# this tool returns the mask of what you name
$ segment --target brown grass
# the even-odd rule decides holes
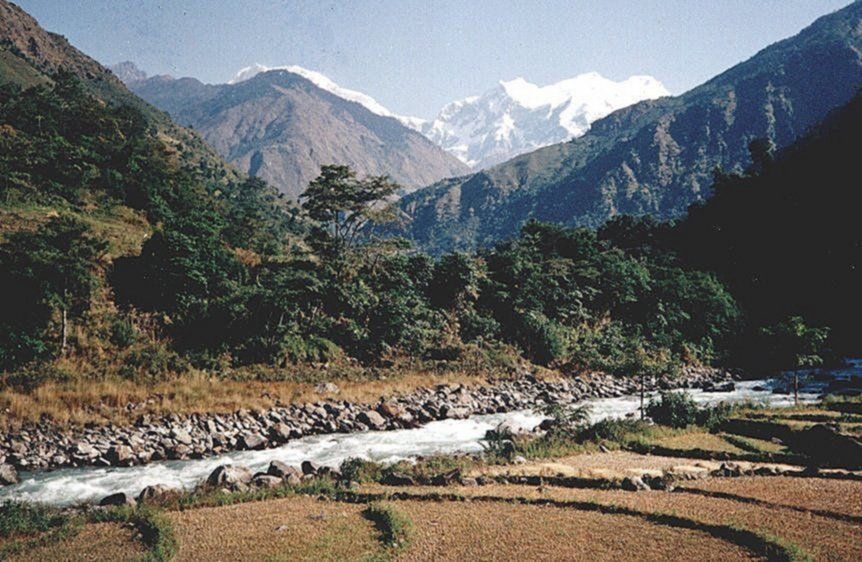
[[[390,502],[413,520],[414,531],[409,548],[397,559],[402,560],[642,560],[666,560],[676,558],[695,560],[751,560],[753,556],[742,548],[700,532],[655,525],[633,516],[604,514],[552,507],[509,504],[408,501]]]
[[[206,508],[169,513],[179,544],[179,551],[174,560],[199,562],[233,560],[357,560],[377,553],[380,547],[373,524],[362,516],[363,505],[319,501],[306,496],[262,502],[255,502],[215,508]]]
[[[690,449],[699,449],[718,452],[724,452],[736,454],[742,454],[747,452],[726,441],[718,435],[703,431],[694,431],[663,437],[649,441],[653,444],[664,447],[683,450]]]
[[[745,477],[728,481],[724,479],[715,479],[686,483],[685,487],[710,491],[723,492],[772,503],[804,509],[818,510],[862,518],[862,482],[850,480],[839,480],[810,478],[773,477],[769,478]]]
[[[768,507],[726,499],[713,498],[680,492],[629,492],[618,490],[577,489],[512,485],[490,485],[492,486],[448,488],[444,492],[456,492],[466,496],[489,496],[505,498],[551,498],[559,500],[590,501],[612,506],[620,506],[650,513],[670,514],[708,524],[731,525],[781,538],[799,546],[819,560],[851,561],[862,560],[862,525],[832,518],[793,510]],[[367,486],[364,491],[385,492],[402,491],[410,493],[439,493],[442,489],[431,487],[396,488]],[[846,482],[822,479],[817,484],[822,490],[843,491]],[[715,486],[733,494],[735,483],[741,479],[724,478],[715,480]],[[780,497],[789,498],[794,494],[790,485]],[[765,487],[772,481],[772,477],[763,479]],[[862,491],[862,483],[853,483]]]
[[[6,388],[0,392],[0,410],[6,413],[0,417],[0,428],[12,427],[25,421],[37,421],[44,416],[59,423],[119,423],[132,421],[140,414],[231,412],[241,408],[252,409],[266,409],[281,405],[335,398],[360,403],[372,403],[385,396],[408,393],[420,387],[432,387],[439,384],[460,384],[475,386],[490,384],[489,379],[461,372],[416,371],[399,376],[376,380],[332,380],[341,390],[336,394],[322,394],[315,391],[315,384],[286,381],[270,382],[227,380],[200,372],[193,372],[173,380],[147,384],[116,378],[104,380],[72,379],[67,382],[46,382],[29,391]]]
[[[139,560],[145,553],[144,547],[135,537],[133,530],[127,527],[111,523],[88,524],[78,533],[64,541],[45,545],[11,557],[9,561],[22,561],[81,562],[87,561],[98,562],[109,560],[115,562]]]

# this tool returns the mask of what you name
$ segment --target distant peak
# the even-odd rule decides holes
[[[130,83],[147,79],[148,75],[142,70],[132,61],[124,61],[108,67],[123,83]]]
[[[383,116],[396,118],[404,124],[416,129],[423,120],[416,118],[399,116],[393,113],[370,96],[361,92],[342,87],[323,74],[297,65],[290,65],[269,67],[258,62],[241,70],[227,83],[234,84],[250,79],[259,74],[275,70],[283,70],[300,76],[310,81],[318,87],[346,100],[358,103],[373,113]]]

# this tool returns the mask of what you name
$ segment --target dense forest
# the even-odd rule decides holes
[[[405,355],[431,362],[458,361],[468,353],[485,361],[503,352],[569,372],[595,369],[622,374],[672,372],[683,362],[780,367],[815,364],[832,352],[847,351],[859,306],[860,231],[852,216],[851,154],[862,124],[862,100],[858,99],[806,139],[776,157],[765,142],[751,143],[755,166],[744,175],[716,174],[716,195],[676,225],[644,218],[618,217],[596,230],[527,222],[517,238],[475,254],[450,253],[434,259],[397,238],[379,238],[373,225],[400,219],[389,202],[398,187],[386,177],[359,177],[346,166],[325,166],[294,207],[258,179],[218,178],[158,133],[136,109],[96,101],[72,76],[58,75],[51,85],[0,88],[0,209],[10,216],[39,217],[16,226],[8,219],[0,230],[0,368],[19,383],[59,375],[50,367],[59,358],[75,358],[79,376],[168,377],[192,366],[218,371],[244,365],[281,368],[292,364],[350,362],[372,367]],[[131,227],[107,228],[107,217],[138,217],[139,241],[118,243]]]

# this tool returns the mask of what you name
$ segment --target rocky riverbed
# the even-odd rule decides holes
[[[571,403],[590,398],[613,397],[636,393],[639,389],[639,381],[600,375],[547,381],[526,374],[520,378],[484,386],[440,385],[433,388],[420,388],[411,393],[382,399],[376,404],[358,404],[340,400],[330,399],[254,412],[243,410],[225,414],[166,415],[161,417],[141,416],[136,423],[128,425],[109,425],[78,428],[61,428],[47,422],[31,425],[0,437],[0,485],[14,483],[16,470],[32,471],[85,466],[133,466],[166,459],[174,460],[203,458],[232,451],[271,448],[304,436],[327,433],[414,428],[435,420],[460,419],[476,414],[499,413],[532,408],[548,403]],[[647,380],[647,389],[722,387],[733,383],[731,372],[690,368],[680,378]],[[319,389],[328,394],[337,389],[330,387]]]

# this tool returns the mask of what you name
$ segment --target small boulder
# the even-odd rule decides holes
[[[647,491],[651,488],[645,483],[641,477],[637,476],[629,476],[622,480],[621,485],[622,489],[629,491]]]
[[[143,489],[138,496],[137,501],[141,503],[147,503],[158,502],[179,495],[180,491],[176,489],[163,484],[155,484],[157,485],[148,486]]]
[[[274,425],[270,430],[270,434],[272,438],[276,441],[281,442],[286,442],[291,438],[292,434],[292,429],[286,423],[280,422]]]
[[[302,471],[281,461],[275,460],[270,463],[270,464],[267,470],[267,474],[285,479],[292,475],[299,477],[302,475]]]
[[[191,445],[193,441],[192,437],[187,431],[180,429],[175,429],[171,431],[171,435],[174,440],[184,445]]]
[[[252,485],[258,488],[271,489],[282,485],[283,481],[280,477],[262,473],[258,473],[253,478],[251,482]]]
[[[306,460],[301,463],[301,468],[303,475],[316,475],[320,471],[321,465],[315,462],[310,460]]]
[[[369,410],[359,414],[358,421],[374,429],[382,429],[386,424],[385,418],[379,413],[373,410]]]
[[[111,446],[106,455],[107,459],[114,465],[125,465],[130,463],[133,458],[133,453],[130,447],[122,445]]]
[[[267,442],[266,438],[257,433],[248,433],[241,436],[239,441],[239,445],[241,449],[251,450],[264,448]]]
[[[15,467],[9,464],[0,464],[0,486],[16,484],[20,481]]]
[[[118,492],[104,497],[99,503],[100,506],[136,506],[136,501],[132,496],[124,492]]]
[[[207,479],[207,484],[214,486],[231,486],[248,484],[252,478],[252,473],[248,468],[240,465],[221,465],[214,470]]]

